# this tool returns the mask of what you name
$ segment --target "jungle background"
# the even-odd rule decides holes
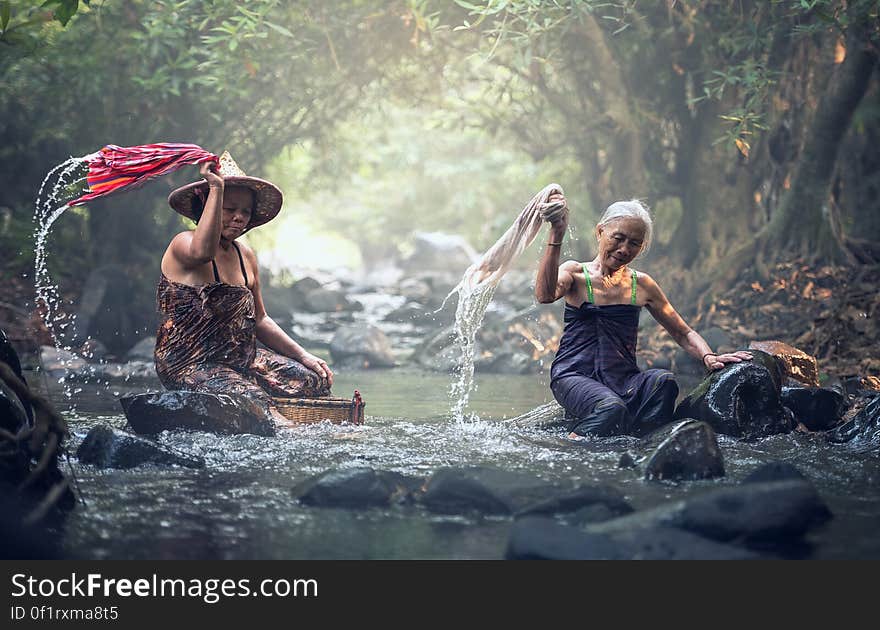
[[[759,338],[781,339],[817,356],[825,373],[866,375],[880,372],[877,281],[880,258],[880,105],[878,81],[879,7],[877,0],[662,0],[323,1],[139,0],[126,1],[0,1],[0,278],[0,325],[15,339],[46,343],[34,299],[33,201],[48,170],[70,156],[82,156],[110,143],[193,142],[217,153],[227,148],[246,172],[278,182],[286,198],[281,218],[248,236],[266,268],[266,284],[289,288],[312,267],[331,275],[376,269],[414,254],[416,231],[459,234],[481,252],[498,238],[533,194],[551,181],[564,186],[572,213],[572,236],[564,254],[584,261],[593,258],[591,229],[607,204],[619,199],[642,198],[655,213],[657,240],[640,267],[659,281],[675,306],[696,329],[721,326],[735,345]],[[72,305],[82,295],[94,270],[113,266],[126,279],[115,312],[120,354],[153,326],[158,261],[172,235],[190,226],[164,201],[171,189],[196,178],[195,169],[185,169],[145,187],[70,210],[53,226],[49,270]],[[639,342],[652,357],[668,352],[673,343],[657,331]],[[535,246],[518,263],[523,272],[533,273],[540,253]]]

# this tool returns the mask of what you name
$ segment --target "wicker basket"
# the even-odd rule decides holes
[[[274,397],[274,403],[279,412],[288,419],[295,423],[307,424],[328,420],[334,423],[351,423],[360,425],[364,423],[364,408],[365,404],[358,390],[356,389],[352,398],[327,397],[313,398],[296,398]]]

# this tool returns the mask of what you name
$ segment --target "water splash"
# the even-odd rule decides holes
[[[541,190],[529,201],[502,237],[465,271],[461,281],[446,297],[438,310],[442,309],[450,296],[457,292],[459,297],[454,328],[457,344],[461,351],[456,371],[457,377],[450,390],[450,397],[454,400],[451,412],[453,419],[458,422],[466,420],[464,410],[467,405],[470,392],[474,385],[474,350],[476,334],[482,323],[483,317],[499,283],[514,261],[534,240],[545,221],[553,222],[568,209],[563,201],[548,201],[552,194],[564,195],[563,189],[553,182]],[[468,419],[480,419],[473,413]]]
[[[85,179],[82,173],[87,166],[84,158],[71,157],[48,172],[41,184],[35,202],[34,221],[35,225],[34,234],[35,264],[34,280],[35,284],[35,303],[55,347],[68,352],[72,352],[71,347],[63,342],[65,338],[72,338],[74,318],[63,311],[58,287],[49,274],[47,263],[47,242],[52,226],[68,208],[65,201],[82,192]],[[62,379],[64,394],[69,401],[73,398],[73,392],[71,386],[66,379]],[[62,364],[68,367],[72,359],[61,359]]]
[[[474,384],[475,337],[482,323],[485,312],[495,293],[496,285],[491,283],[470,288],[462,286],[458,289],[459,297],[453,331],[455,335],[457,345],[460,349],[460,356],[455,370],[457,377],[450,389],[450,396],[454,402],[451,413],[454,421],[461,422],[466,420],[464,411],[469,401],[469,396]],[[478,419],[475,413],[468,418],[474,420]]]

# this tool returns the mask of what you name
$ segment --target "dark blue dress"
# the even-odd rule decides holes
[[[577,309],[566,302],[564,316],[564,330],[556,356],[551,367],[551,389],[556,400],[563,406],[570,421],[568,430],[581,435],[614,435],[621,434],[642,435],[672,419],[678,388],[670,371],[655,369],[641,371],[636,364],[636,347],[641,307],[635,304],[636,276],[634,271],[631,304],[596,305],[587,300]],[[592,296],[589,274],[585,268],[590,300]]]

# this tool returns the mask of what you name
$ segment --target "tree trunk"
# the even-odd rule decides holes
[[[868,39],[859,27],[854,24],[848,42],[846,57],[830,78],[828,86],[821,98],[807,132],[805,143],[790,189],[767,228],[764,249],[772,251],[779,247],[809,255],[840,258],[841,253],[832,233],[828,215],[830,185],[840,147],[855,111],[864,96],[878,60],[876,52],[866,45]]]

